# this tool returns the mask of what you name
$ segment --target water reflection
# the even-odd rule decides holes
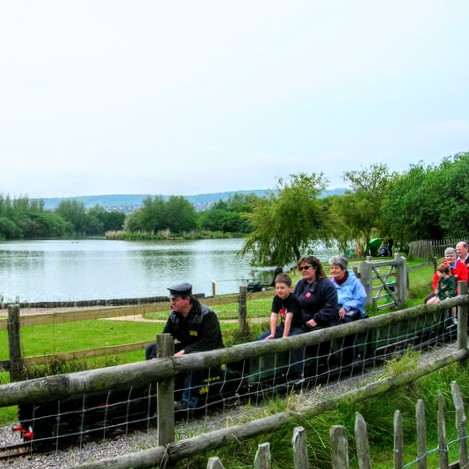
[[[48,301],[137,297],[165,295],[167,285],[183,280],[193,283],[195,292],[210,295],[212,291],[212,282],[216,282],[216,293],[221,294],[239,291],[239,286],[246,283],[250,278],[258,278],[259,271],[250,266],[248,260],[236,256],[242,244],[240,239],[224,240],[136,242],[97,240],[70,241],[66,240],[0,242],[0,294],[5,301]]]
[[[165,295],[169,284],[183,280],[193,283],[195,293],[212,294],[212,282],[216,282],[216,294],[235,293],[251,279],[257,279],[263,284],[269,284],[272,280],[274,268],[258,269],[249,265],[249,259],[236,255],[242,245],[242,239],[179,241],[140,242],[111,241],[99,239],[78,241],[62,240],[26,241],[0,242],[0,295],[6,301],[68,301],[92,299],[128,298]],[[323,252],[321,258],[327,259],[330,253]]]

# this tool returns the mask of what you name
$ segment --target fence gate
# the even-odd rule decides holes
[[[390,307],[401,307],[406,299],[407,289],[406,259],[397,253],[394,260],[373,262],[372,257],[368,256],[365,261],[360,264],[360,279],[367,293],[367,304],[372,304],[378,309]]]

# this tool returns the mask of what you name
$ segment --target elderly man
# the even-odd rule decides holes
[[[467,242],[463,241],[457,243],[456,248],[457,255],[459,260],[464,263],[469,267],[469,251]]]
[[[175,357],[194,352],[207,351],[224,347],[219,321],[215,313],[205,305],[201,304],[196,297],[192,295],[192,285],[185,282],[168,286],[171,311],[163,331],[172,335],[175,340]],[[181,400],[174,403],[176,411],[180,410],[193,409],[197,406],[198,400],[197,388],[200,384],[202,379],[202,371],[198,370],[184,374],[184,387]],[[146,349],[146,359],[156,358],[156,344],[151,344]]]

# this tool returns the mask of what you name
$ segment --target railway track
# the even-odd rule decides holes
[[[16,459],[30,455],[33,451],[32,442],[24,442],[22,443],[0,447],[0,461],[6,461]]]

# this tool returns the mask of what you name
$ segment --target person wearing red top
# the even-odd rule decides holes
[[[456,286],[459,281],[468,281],[468,270],[465,264],[458,259],[457,258],[457,254],[455,248],[450,247],[445,250],[445,261],[443,264],[450,266],[451,275],[455,276]],[[435,271],[432,284],[434,290],[437,289],[439,277]]]
[[[457,285],[459,281],[468,281],[468,270],[465,264],[457,258],[457,254],[455,248],[450,247],[445,250],[445,262],[442,264],[450,267],[450,273],[455,277],[456,287],[456,293],[457,291]],[[435,272],[432,283],[434,293],[437,290],[439,277],[436,271]],[[436,295],[432,293],[425,298],[425,303],[427,303],[429,299]]]
[[[464,263],[468,268],[469,270],[469,250],[467,242],[463,241],[460,242],[456,244],[456,250],[458,257],[458,259]]]

